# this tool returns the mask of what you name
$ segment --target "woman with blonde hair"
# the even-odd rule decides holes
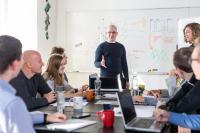
[[[62,55],[62,56],[64,59],[64,63],[66,66],[67,62],[67,57],[65,53],[65,49],[61,47],[57,46],[53,46],[55,47],[52,47],[52,49],[50,53],[50,55],[54,54],[58,54]],[[66,73],[64,73],[64,77],[67,82],[68,82],[68,79]]]
[[[46,70],[43,75],[43,76],[50,88],[54,91],[56,86],[64,86],[65,88],[65,97],[67,98],[75,96],[82,96],[83,94],[83,90],[88,87],[87,86],[83,86],[80,90],[72,88],[65,79],[64,77],[65,61],[62,55],[58,54],[55,54],[51,55],[48,61]]]

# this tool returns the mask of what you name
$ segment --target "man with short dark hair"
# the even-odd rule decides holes
[[[46,121],[51,122],[64,122],[66,118],[66,116],[62,114],[58,113],[52,114],[48,114],[32,112],[31,114],[28,112],[26,107],[23,101],[20,97],[16,96],[15,95],[16,92],[14,88],[10,85],[9,86],[9,81],[13,78],[17,76],[21,68],[22,61],[21,58],[21,52],[22,46],[21,42],[17,39],[13,37],[4,35],[5,36],[0,36],[0,132],[7,133],[35,133],[33,126],[33,123],[41,123]]]

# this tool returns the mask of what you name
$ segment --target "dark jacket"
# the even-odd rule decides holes
[[[182,113],[200,113],[200,81],[196,80],[195,76],[193,75],[189,82],[185,82],[182,86],[180,90],[176,93],[176,95],[167,102],[166,106],[168,111]],[[165,126],[162,132],[163,133],[177,133],[177,125],[170,124],[167,126]],[[195,133],[200,131],[192,131],[192,133]]]
[[[167,102],[167,107],[168,111],[171,111],[179,113],[193,113],[198,112],[198,111],[200,108],[200,81],[196,80],[194,75],[193,75],[190,81],[185,83],[181,88],[176,94],[176,95]]]

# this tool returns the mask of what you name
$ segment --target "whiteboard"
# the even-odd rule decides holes
[[[178,20],[181,18],[187,17],[188,13],[188,9],[182,8],[177,9],[168,9],[134,10],[113,10],[101,11],[69,12],[66,13],[66,44],[65,46],[68,57],[68,71],[84,71],[93,72],[99,70],[94,66],[95,52],[96,48],[101,42],[105,40],[105,30],[107,25],[112,23],[117,25],[119,34],[118,33],[117,41],[121,43],[125,46],[126,50],[129,72],[145,72],[151,69],[158,69],[158,71],[163,72],[169,71],[173,66],[172,61],[173,53],[176,49],[177,39],[178,24]]]

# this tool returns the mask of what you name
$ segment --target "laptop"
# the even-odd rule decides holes
[[[118,84],[119,90],[121,93],[124,89],[122,86],[122,82],[119,74],[117,77]],[[147,103],[143,102],[135,102],[132,104],[139,105],[147,105]]]
[[[110,92],[108,91],[113,92],[118,92],[119,89],[118,84],[117,78],[109,77],[100,77],[101,83],[101,91]],[[96,80],[96,77],[92,76],[89,76],[89,86],[91,89],[95,89],[94,81]]]
[[[118,92],[117,94],[119,105],[121,109],[123,121],[125,129],[132,130],[142,131],[151,132],[161,132],[161,130],[163,127],[163,125],[161,124],[156,122],[153,117],[137,117],[137,116],[133,102],[130,92],[131,91],[124,90],[126,91]]]
[[[48,129],[55,130],[66,130],[64,131],[70,132],[77,129],[91,125],[95,124],[96,123],[98,122],[89,120],[78,119],[67,119],[69,120],[65,120],[67,121],[63,123],[58,123],[48,124],[47,127]]]

